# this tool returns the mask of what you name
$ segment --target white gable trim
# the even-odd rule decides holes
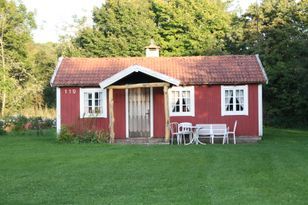
[[[58,60],[58,62],[53,74],[51,79],[50,82],[51,87],[53,87],[53,84],[58,71],[63,59],[63,57],[59,57]]]
[[[256,58],[262,72],[266,80],[266,84],[268,84],[268,78],[264,68],[261,61],[259,57],[259,54],[256,54]]]
[[[102,89],[103,89],[109,86],[127,76],[134,72],[141,72],[145,74],[161,80],[177,86],[180,84],[180,81],[176,79],[166,75],[152,70],[148,68],[137,65],[133,65],[119,72],[108,78],[100,83],[99,84]]]

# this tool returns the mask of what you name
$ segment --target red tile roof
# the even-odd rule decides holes
[[[267,80],[266,75],[261,65],[257,56],[253,55],[226,55],[224,56],[203,56],[181,57],[162,57],[154,58],[140,57],[106,58],[63,58],[51,82],[52,86],[97,86],[102,81],[110,77],[120,71],[132,65],[139,65],[156,71],[177,79],[181,81],[181,85],[212,84],[233,84],[256,83],[265,83]]]

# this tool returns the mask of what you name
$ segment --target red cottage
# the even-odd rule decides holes
[[[60,58],[58,65],[51,80],[51,86],[56,87],[57,99],[57,130],[58,134],[62,125],[75,126],[85,125],[91,120],[91,126],[98,130],[102,129],[110,132],[112,141],[120,139],[139,137],[148,137],[169,139],[168,126],[170,122],[215,123],[226,123],[229,127],[233,127],[234,121],[238,120],[237,136],[252,139],[258,139],[263,135],[262,96],[262,84],[267,83],[267,77],[258,55],[195,56],[191,57],[159,57],[159,47],[150,47],[146,49],[146,57],[108,58]]]

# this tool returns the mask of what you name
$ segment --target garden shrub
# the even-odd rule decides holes
[[[6,134],[6,131],[4,130],[5,126],[5,121],[0,119],[0,136]]]
[[[96,131],[96,142],[99,143],[109,143],[110,139],[110,135],[109,132],[103,131],[103,130],[101,131]]]
[[[73,134],[70,130],[70,129],[65,126],[64,125],[61,129],[60,133],[57,137],[57,140],[60,142],[66,142],[64,143],[73,142],[75,140],[76,136],[76,135]]]
[[[108,143],[110,138],[109,135],[109,133],[104,131],[100,131],[88,130],[80,134],[76,135],[77,139],[80,143]]]
[[[14,129],[12,130],[17,131],[21,131],[25,130],[25,126],[28,121],[28,120],[25,116],[21,115],[18,115],[14,118],[16,119],[12,121],[14,125]]]

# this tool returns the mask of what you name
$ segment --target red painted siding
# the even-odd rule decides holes
[[[194,124],[201,123],[227,123],[229,127],[233,128],[234,120],[238,120],[237,136],[258,136],[258,84],[253,84],[248,86],[249,99],[248,97],[249,105],[249,111],[248,116],[221,116],[221,87],[218,85],[206,86],[208,85],[199,86],[195,86],[195,117],[171,117],[171,122],[183,122],[188,121]],[[91,128],[99,130],[108,130],[109,121],[108,118],[80,119],[79,115],[80,100],[78,87],[66,87],[61,89],[61,124],[64,125]],[[154,137],[164,137],[165,125],[164,103],[163,88],[156,88],[153,89]],[[115,134],[116,138],[126,138],[125,107],[125,90],[114,90],[114,96]]]
[[[248,116],[241,115],[235,116],[221,116],[221,86],[217,85],[207,86],[208,85],[200,86],[195,86],[195,117],[171,117],[171,122],[192,122],[193,124],[202,123],[226,123],[232,130],[235,120],[239,121],[238,122],[237,133],[238,136],[258,136],[258,85],[254,84],[248,85],[248,108],[249,106]]]
[[[125,90],[114,90],[114,107],[115,125],[115,134],[116,138],[126,138],[126,121],[125,102]]]
[[[108,130],[109,120],[106,118],[80,118],[80,98],[79,94],[80,89],[77,87],[64,87],[66,88],[61,88],[61,125],[69,126],[70,127],[74,130],[79,131],[86,129],[104,130]]]
[[[154,118],[153,122],[154,130],[154,137],[164,137],[165,133],[165,121],[164,102],[164,98],[163,89],[161,88],[154,88],[153,91],[153,110]]]

